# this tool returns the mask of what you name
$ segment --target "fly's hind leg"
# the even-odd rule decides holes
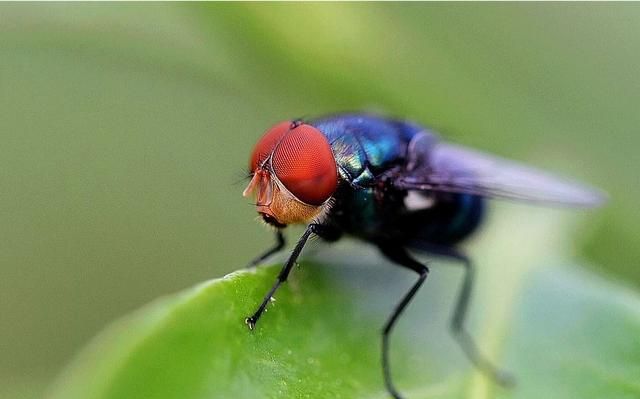
[[[450,325],[452,334],[471,363],[487,376],[500,385],[506,387],[512,387],[515,383],[515,379],[511,374],[500,369],[483,355],[480,351],[474,339],[465,327],[465,323],[467,312],[470,302],[475,276],[475,269],[473,264],[467,256],[454,248],[442,246],[436,246],[424,244],[418,248],[431,254],[447,258],[456,262],[455,264],[463,266],[464,274],[462,285],[458,295]]]

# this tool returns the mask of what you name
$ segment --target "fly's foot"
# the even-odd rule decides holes
[[[515,387],[516,383],[516,378],[510,373],[501,370],[497,370],[495,374],[494,373],[494,378],[497,384],[506,389],[510,389]]]
[[[257,322],[257,318],[254,316],[250,316],[252,317],[248,317],[245,319],[245,323],[249,329],[250,330],[254,330]]]

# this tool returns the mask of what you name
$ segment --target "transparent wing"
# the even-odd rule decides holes
[[[579,207],[593,207],[602,204],[606,199],[606,195],[599,190],[567,180],[552,175],[511,161],[453,144],[438,142],[430,135],[415,138],[409,147],[409,158],[408,169],[405,175],[398,178],[395,183],[398,188],[409,190],[428,190],[458,193],[465,193],[494,198],[501,198]]]

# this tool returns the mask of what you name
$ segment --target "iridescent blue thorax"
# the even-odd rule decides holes
[[[311,124],[320,130],[328,139],[333,151],[341,178],[354,186],[363,187],[371,186],[375,182],[375,177],[387,170],[392,165],[402,163],[406,156],[408,144],[414,135],[425,129],[413,124],[367,115],[341,115],[312,121]]]

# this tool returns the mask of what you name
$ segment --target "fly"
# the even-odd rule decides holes
[[[473,284],[474,264],[457,245],[473,233],[482,222],[487,198],[498,198],[574,207],[594,207],[604,203],[605,195],[595,189],[558,178],[538,170],[461,146],[444,142],[432,131],[412,122],[364,114],[346,114],[310,120],[285,121],[271,127],[257,143],[250,158],[251,181],[242,195],[255,197],[257,211],[266,223],[275,227],[276,245],[250,263],[254,266],[285,247],[282,231],[289,224],[304,224],[306,228],[280,272],[274,284],[246,324],[253,330],[280,285],[285,282],[310,236],[315,235],[328,241],[335,241],[345,234],[372,244],[389,260],[416,273],[419,277],[397,305],[382,329],[382,370],[387,391],[396,399],[403,398],[393,383],[389,361],[389,338],[396,322],[429,275],[429,266],[410,255],[409,249],[449,258],[462,266],[465,272],[451,321],[451,331],[470,361],[481,371],[500,384],[509,386],[511,378],[483,356],[464,324]]]

